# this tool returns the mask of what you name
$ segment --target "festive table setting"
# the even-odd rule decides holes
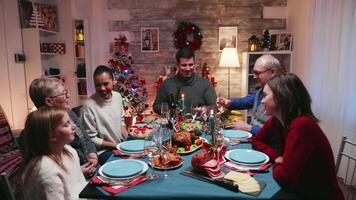
[[[248,132],[237,130],[227,130],[223,129],[225,122],[231,120],[235,120],[224,112],[211,109],[209,116],[200,116],[195,120],[193,114],[184,114],[175,119],[162,117],[152,115],[147,115],[149,119],[144,117],[138,122],[129,127],[130,137],[125,141],[117,145],[117,149],[113,150],[113,154],[104,165],[100,167],[97,174],[89,182],[80,194],[80,198],[103,199],[268,199],[282,195],[286,195],[272,178],[272,170],[269,158],[266,154],[253,150],[250,143],[252,135]]]

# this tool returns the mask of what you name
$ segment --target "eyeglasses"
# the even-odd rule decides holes
[[[50,98],[55,98],[61,96],[63,96],[63,94],[66,99],[69,98],[69,93],[67,89],[66,88],[63,92],[63,93],[49,97]]]
[[[258,77],[260,75],[272,69],[273,68],[269,68],[269,69],[262,71],[253,71],[254,76]]]

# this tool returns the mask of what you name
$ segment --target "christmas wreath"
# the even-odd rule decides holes
[[[191,50],[195,50],[200,49],[202,43],[202,39],[203,37],[201,31],[201,29],[196,25],[194,23],[182,21],[183,22],[180,22],[178,27],[176,31],[173,34],[174,40],[174,44],[177,49],[184,48],[182,47],[187,47],[191,49]]]

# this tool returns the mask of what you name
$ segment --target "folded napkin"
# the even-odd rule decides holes
[[[92,183],[98,185],[102,185],[102,189],[112,194],[115,194],[120,193],[126,190],[143,182],[147,180],[148,179],[144,176],[139,176],[141,177],[136,178],[129,182],[125,184],[121,185],[110,185],[110,183],[102,181],[101,179],[97,177],[93,177],[91,180]],[[116,181],[112,181],[114,182]],[[114,184],[116,183],[112,183]]]
[[[122,158],[123,159],[127,158],[128,160],[128,158],[133,159],[138,158],[142,158],[146,156],[144,153],[125,153],[117,149],[115,150],[113,150],[112,153],[116,156],[118,156]]]
[[[256,175],[258,173],[268,172],[268,168],[272,165],[271,163],[267,163],[256,167],[251,166],[239,165],[235,163],[229,162],[225,162],[223,165],[223,166],[232,170],[241,172],[246,173],[252,176]]]

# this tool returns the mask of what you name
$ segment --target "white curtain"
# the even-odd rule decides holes
[[[320,124],[328,137],[334,151],[335,159],[337,156],[342,135],[346,136],[351,140],[356,141],[356,0],[313,0],[311,7],[311,35],[308,64],[305,72],[306,76],[306,84],[312,96],[313,102],[313,109],[315,113],[321,120]],[[341,168],[346,170],[344,162]],[[348,150],[356,155],[355,150]],[[339,176],[344,176],[342,169]]]

